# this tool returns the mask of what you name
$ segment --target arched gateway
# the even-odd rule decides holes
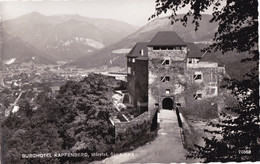
[[[162,108],[165,109],[172,110],[173,108],[173,99],[171,98],[164,98],[162,102]]]

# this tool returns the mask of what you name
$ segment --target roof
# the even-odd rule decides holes
[[[127,57],[136,57],[141,56],[141,52],[140,54],[141,50],[145,51],[142,53],[144,53],[143,56],[148,56],[148,51],[147,46],[148,42],[138,42],[126,56]]]
[[[203,56],[203,52],[201,52],[201,50],[193,43],[191,43],[187,42],[186,44],[189,51],[187,55],[188,58],[201,58]]]
[[[127,57],[132,57],[137,59],[138,60],[148,60],[148,46],[187,46],[187,48],[189,51],[187,55],[188,58],[200,58],[204,59],[201,61],[210,61],[219,63],[219,65],[222,65],[220,61],[216,61],[219,59],[213,59],[212,57],[208,57],[207,55],[203,57],[204,53],[193,43],[188,42],[186,43],[178,36],[176,32],[172,31],[159,31],[150,42],[140,42],[136,43],[136,44],[126,56]],[[143,55],[142,57],[141,55],[141,50],[144,50]]]
[[[218,63],[218,66],[224,66],[224,63],[217,58],[214,54],[215,53],[207,53],[209,52],[205,53],[205,54],[201,59],[200,61],[214,62]]]
[[[149,43],[148,46],[186,46],[186,45],[182,39],[178,36],[176,32],[172,31],[159,31],[153,38]]]

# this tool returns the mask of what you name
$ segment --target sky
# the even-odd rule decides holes
[[[155,0],[32,0],[22,0],[10,1],[0,0],[0,9],[3,20],[12,19],[31,12],[35,11],[47,16],[51,15],[70,14],[80,14],[78,15],[94,18],[106,18],[124,21],[128,23],[139,27],[144,25],[148,23],[148,19],[155,11]],[[182,13],[186,11],[185,8],[178,13]]]

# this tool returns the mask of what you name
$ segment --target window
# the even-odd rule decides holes
[[[131,71],[133,72],[133,75],[135,75],[135,71]]]
[[[162,61],[162,65],[164,65],[169,66],[170,64],[170,59],[165,59]]]
[[[217,86],[209,86],[207,89],[207,95],[214,96],[215,96],[219,93],[217,91]]]
[[[135,63],[135,58],[133,58],[132,61],[132,63]]]
[[[161,50],[167,50],[167,47],[161,47]]]
[[[166,94],[170,94],[170,89],[166,89]]]
[[[193,78],[195,80],[201,80],[202,79],[202,75],[200,74],[196,74],[198,75],[194,75]]]
[[[131,58],[128,58],[128,61],[131,62]]]
[[[153,50],[160,50],[160,47],[153,47]]]
[[[170,77],[168,76],[163,76],[165,77],[161,77],[161,82],[169,82],[170,81]]]
[[[131,67],[128,67],[127,72],[129,74],[131,74]]]
[[[188,58],[187,60],[188,64],[194,64],[199,63],[199,59],[195,58]]]
[[[154,48],[153,46],[153,50],[182,50],[182,47],[179,46],[175,47],[169,47],[171,46],[167,47],[168,46],[159,47],[155,46]]]
[[[144,54],[144,50],[141,50],[140,53],[142,57]]]
[[[202,94],[201,93],[197,93],[193,95],[193,98],[196,100],[201,100],[202,98]]]
[[[194,81],[198,82],[202,82],[202,73],[200,72],[195,72],[195,74],[193,76]]]

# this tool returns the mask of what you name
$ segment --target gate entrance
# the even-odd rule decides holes
[[[170,98],[164,98],[162,102],[162,108],[165,109],[172,110],[173,108],[173,100]]]

